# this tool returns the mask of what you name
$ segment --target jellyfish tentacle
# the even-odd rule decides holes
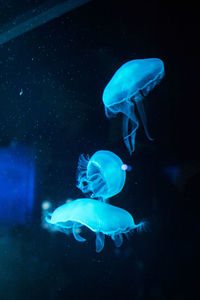
[[[135,229],[137,232],[146,231],[148,230],[148,225],[149,225],[148,221],[141,221],[140,223],[136,224],[135,224],[130,228],[130,232],[128,233],[132,234]]]
[[[139,123],[135,117],[135,120],[133,121],[131,121],[131,125],[133,129],[131,132],[130,136],[132,149],[132,154],[135,150],[135,144],[136,132],[139,126]]]
[[[96,251],[97,253],[101,252],[104,247],[105,234],[104,236],[104,234],[100,232],[96,232]]]
[[[132,153],[130,142],[129,138],[128,131],[129,118],[125,115],[123,115],[123,137],[126,148],[128,149],[130,154]]]
[[[78,165],[77,169],[80,171],[86,171],[87,169],[87,168],[89,161],[90,158],[89,155],[81,154],[79,157],[78,161]]]
[[[139,125],[139,123],[135,114],[134,103],[130,101],[129,102],[129,109],[128,111],[124,111],[123,122],[123,136],[124,142],[126,146],[129,151],[130,155],[135,151],[135,146],[136,130],[138,129]],[[128,131],[129,120],[131,123],[131,131],[129,134]]]
[[[77,231],[75,230],[81,226],[77,226],[77,225],[78,224],[74,223],[72,228],[72,232],[75,239],[79,242],[84,242],[87,240],[85,238],[81,237]]]
[[[77,174],[77,184],[76,186],[84,193],[88,193],[88,186],[89,184],[87,178],[87,168],[89,160],[89,156],[87,155],[81,154],[78,161]]]
[[[143,100],[143,96],[142,91],[138,96],[134,98],[134,102],[136,103],[137,109],[141,120],[143,124],[144,130],[147,137],[150,141],[153,141],[154,140],[150,135],[148,131],[147,124],[147,119],[146,114],[144,109]]]
[[[148,231],[148,227],[149,225],[148,221],[141,221],[140,223],[136,225],[136,230],[139,232],[144,231]]]

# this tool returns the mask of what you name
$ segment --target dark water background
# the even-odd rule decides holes
[[[0,226],[0,299],[137,299],[199,299],[196,270],[198,254],[199,224],[199,211],[197,205],[199,198],[200,162],[199,158],[200,148],[197,143],[199,138],[199,111],[197,107],[199,100],[199,75],[198,68],[199,54],[195,44],[198,39],[198,20],[196,10],[191,4],[175,6],[168,3],[147,3],[128,1],[93,1],[0,47],[0,147],[8,147],[12,142],[33,148],[36,171],[34,211],[31,222],[24,225],[13,224]],[[145,218],[150,222],[150,230],[133,236],[124,242],[120,249],[116,249],[110,239],[106,239],[104,250],[99,254],[95,253],[94,234],[85,230],[86,243],[79,243],[70,235],[49,232],[41,226],[41,205],[44,200],[50,200],[55,208],[69,198],[75,199],[83,196],[76,186],[76,169],[78,158],[81,153],[91,154],[100,149],[107,149],[116,153],[134,169],[127,175],[127,180],[123,191],[111,200],[112,204],[117,205],[133,213],[137,222]],[[130,157],[123,144],[121,130],[121,116],[111,120],[106,119],[103,105],[101,100],[103,89],[117,68],[129,59],[157,57],[165,61],[166,75],[161,84],[150,93],[145,102],[149,129],[155,139],[152,143],[146,139],[142,125],[137,132],[135,153]],[[175,167],[176,172],[165,171]],[[23,95],[18,94],[23,90]]]

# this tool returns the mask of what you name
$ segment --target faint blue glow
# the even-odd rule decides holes
[[[86,241],[86,239],[79,235],[79,230],[82,226],[86,226],[88,228],[96,234],[96,252],[101,252],[104,246],[105,235],[110,236],[114,242],[116,247],[120,247],[123,242],[123,238],[122,234],[128,234],[132,230],[136,229],[140,231],[144,227],[145,223],[141,222],[136,225],[132,216],[129,212],[125,210],[115,206],[99,201],[87,198],[83,198],[72,201],[59,207],[48,217],[46,219],[47,222],[56,226],[60,231],[68,234],[70,228],[72,230],[74,237],[77,241],[82,242]]]
[[[42,5],[37,7],[37,8],[27,12],[24,14],[16,17],[16,19],[11,21],[2,28],[0,28],[0,45],[5,43],[19,36],[40,26],[78,7],[93,0],[69,0],[60,2],[57,0],[53,1],[47,1]]]
[[[46,200],[47,201],[43,201],[42,204],[42,208],[43,210],[47,210],[51,209],[52,205],[50,201]]]
[[[52,212],[53,206],[52,201],[48,199],[46,200],[44,200],[41,205],[41,227],[44,229],[48,230],[50,232],[56,232],[58,231],[56,227],[46,222],[46,219],[50,212],[51,210]]]
[[[122,168],[123,163],[121,159],[117,155],[110,151],[100,150],[95,153],[92,157],[81,155],[79,159],[78,165],[77,180],[77,187],[84,193],[89,194],[93,198],[97,198],[101,199],[105,201],[109,198],[117,194],[122,190],[125,183],[126,177],[126,172]]]
[[[180,175],[180,167],[177,165],[167,165],[169,166],[165,166],[164,170],[164,174],[168,176],[172,183],[175,184],[179,175]]]
[[[160,82],[164,75],[164,65],[161,59],[155,58],[150,58],[148,59],[138,59],[132,60],[122,65],[115,73],[105,88],[103,94],[103,101],[105,109],[106,116],[109,118],[120,112],[123,114],[123,136],[124,142],[130,154],[135,151],[135,143],[136,131],[139,127],[139,123],[135,113],[135,103],[144,126],[145,132],[148,138],[148,139],[152,140],[148,132],[147,128],[147,124],[145,112],[142,101],[145,96]],[[129,133],[129,120],[130,121],[131,129]]]
[[[66,203],[68,203],[74,200],[71,198],[67,198],[66,201]]]
[[[20,96],[23,95],[23,90],[21,89],[19,93]]]
[[[0,189],[1,193],[0,200],[0,224],[10,224],[14,225],[19,224],[25,224],[31,218],[33,209],[34,199],[34,179],[35,175],[34,156],[32,150],[15,144],[14,144],[9,147],[0,149]]]

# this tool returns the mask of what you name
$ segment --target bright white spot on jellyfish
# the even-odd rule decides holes
[[[121,169],[125,171],[126,169],[127,171],[128,166],[125,164],[124,163],[121,167]]]
[[[21,96],[23,94],[23,90],[21,88],[19,95]]]
[[[46,200],[47,201],[43,201],[42,204],[42,208],[43,210],[47,210],[51,208],[51,202]]]
[[[121,167],[122,170],[127,171],[131,171],[132,169],[132,167],[126,164],[123,164]]]

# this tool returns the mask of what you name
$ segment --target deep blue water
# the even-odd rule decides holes
[[[5,167],[5,159],[0,161],[1,180],[7,180],[5,184],[0,182],[0,192],[1,216],[8,213],[10,218],[0,218],[0,299],[111,299],[198,299],[195,271],[198,255],[197,247],[193,245],[199,235],[198,212],[200,167],[198,138],[199,134],[198,85],[198,68],[196,62],[200,54],[196,53],[195,40],[198,21],[194,8],[170,5],[135,3],[128,1],[118,4],[114,1],[94,1],[17,38],[0,47],[0,150],[9,152],[12,147],[17,147],[13,154],[17,161],[23,160],[24,152],[19,149],[27,149],[25,163],[31,171],[26,173],[10,159]],[[111,240],[107,239],[103,250],[100,254],[95,253],[94,234],[85,228],[81,233],[87,239],[87,243],[77,243],[71,234],[67,235],[45,229],[44,208],[50,205],[52,210],[67,200],[83,197],[82,193],[76,186],[76,170],[79,156],[83,153],[91,154],[101,149],[113,151],[126,163],[132,167],[132,171],[127,173],[126,183],[121,193],[111,199],[111,203],[127,210],[133,214],[137,223],[143,219],[149,221],[149,231],[138,233],[125,240],[122,246],[116,250]],[[123,63],[131,59],[157,57],[164,61],[166,70],[165,78],[144,100],[149,130],[155,141],[147,141],[142,125],[138,128],[135,152],[131,157],[123,144],[120,114],[114,119],[108,120],[105,116],[102,98],[103,89],[114,73]],[[5,189],[6,185],[23,189],[23,202]],[[25,210],[24,201],[34,196],[34,208],[27,205]],[[30,174],[34,175],[34,191],[30,196]],[[13,1],[11,17],[15,14],[18,1]],[[7,197],[12,200],[8,212]],[[23,221],[19,221],[20,215],[27,216]],[[22,176],[14,172],[20,168]],[[16,13],[24,11],[18,7]]]

